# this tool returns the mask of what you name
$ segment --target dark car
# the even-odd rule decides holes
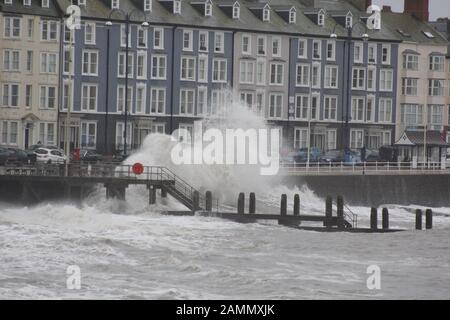
[[[365,162],[368,163],[380,162],[380,155],[379,150],[369,149],[367,149],[365,155],[365,159],[361,159]]]
[[[35,163],[36,161],[36,155],[34,155],[34,157],[29,155],[28,153],[23,150],[15,148],[8,148],[9,154],[7,161],[8,164],[14,164],[19,165]]]
[[[6,148],[1,148],[0,146],[0,165],[5,165],[7,163],[10,153]]]
[[[330,150],[326,152],[319,158],[320,163],[327,164],[335,163],[337,164],[345,161],[345,154],[343,150]]]
[[[103,160],[103,156],[92,150],[80,150],[80,161],[85,162],[99,162]]]

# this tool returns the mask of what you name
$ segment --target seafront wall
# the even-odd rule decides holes
[[[289,187],[299,187],[306,186],[322,198],[328,195],[342,195],[347,203],[354,205],[371,206],[379,206],[385,204],[390,204],[409,205],[413,204],[434,207],[446,207],[450,206],[450,174],[441,174],[437,175],[358,175],[314,176],[288,176],[280,177],[281,183]]]

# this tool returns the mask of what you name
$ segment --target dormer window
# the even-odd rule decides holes
[[[211,1],[207,1],[205,4],[205,16],[212,16],[212,5]]]
[[[240,5],[237,1],[236,3],[234,3],[232,11],[232,18],[235,19],[239,19],[240,17]]]
[[[322,11],[318,13],[318,20],[317,24],[320,26],[324,26],[325,20],[325,13],[324,15],[323,11]]]
[[[120,5],[119,0],[111,0],[111,9],[119,9]]]
[[[345,27],[348,28],[352,28],[353,24],[353,20],[351,15],[349,13],[346,17]]]
[[[152,11],[152,0],[144,0],[144,10],[145,12],[149,12]]]
[[[174,0],[173,3],[173,14],[181,14],[181,1],[179,0]]]
[[[289,23],[291,24],[295,24],[296,22],[297,14],[295,8],[292,8],[289,12]]]
[[[42,7],[45,8],[49,8],[49,0],[42,0]]]
[[[265,22],[269,22],[270,20],[270,8],[269,8],[266,6],[263,10],[263,21]]]
[[[31,4],[31,0],[24,0],[23,2],[24,6],[30,6]]]

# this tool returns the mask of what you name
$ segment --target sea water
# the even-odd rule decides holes
[[[159,214],[165,210],[184,210],[183,206],[170,196],[164,200],[159,197],[156,205],[148,206],[148,190],[144,187],[132,186],[127,189],[126,201],[106,200],[104,189],[99,187],[79,206],[63,202],[44,203],[31,207],[0,203],[0,299],[98,298],[103,299],[293,299],[423,299],[427,298],[450,299],[450,208],[434,208],[434,230],[414,231],[414,210],[423,207],[388,204],[391,228],[403,228],[409,231],[387,234],[322,233],[292,229],[268,222],[241,224],[219,219],[200,217],[170,217]],[[257,211],[279,210],[280,195],[286,193],[291,200],[296,192],[300,194],[302,213],[323,215],[325,202],[306,187],[290,189],[259,175],[258,168],[242,166],[174,166],[170,158],[170,147],[175,142],[169,136],[151,134],[144,142],[141,150],[128,159],[127,163],[141,162],[146,165],[166,165],[194,186],[203,190],[211,190],[223,205],[235,206],[238,192],[257,192]],[[209,126],[236,127],[259,127],[264,125],[260,118],[247,111],[236,113],[232,110],[225,122],[211,122]],[[359,226],[368,227],[370,209],[365,207],[350,207],[359,219]],[[79,268],[80,289],[69,287],[68,282],[72,266]],[[380,288],[374,288],[367,284],[373,266],[380,269]]]

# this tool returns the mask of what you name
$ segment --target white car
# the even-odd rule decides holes
[[[35,150],[36,157],[37,155],[36,161],[38,162],[51,164],[55,163],[58,164],[62,164],[66,162],[67,158],[61,151],[54,149],[43,148],[39,148]]]

